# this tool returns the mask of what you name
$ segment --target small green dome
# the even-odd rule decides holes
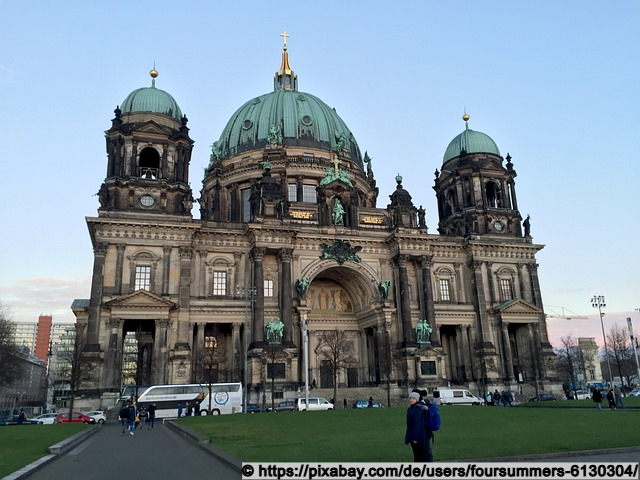
[[[181,110],[174,98],[170,94],[165,91],[155,87],[155,79],[158,75],[154,68],[150,73],[153,79],[151,87],[140,88],[130,93],[123,102],[120,108],[123,114],[141,112],[147,112],[165,115],[181,121],[183,115]]]
[[[477,153],[485,153],[494,154],[500,156],[498,147],[491,137],[481,132],[473,131],[467,127],[463,132],[454,138],[449,144],[445,152],[443,160],[443,164],[461,155],[463,151],[468,154]]]

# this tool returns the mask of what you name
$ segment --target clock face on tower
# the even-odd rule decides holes
[[[502,232],[504,227],[502,223],[500,221],[496,221],[495,223],[494,221],[493,227],[496,232]]]
[[[140,199],[140,203],[145,207],[150,207],[155,203],[155,199],[150,195],[143,195]]]

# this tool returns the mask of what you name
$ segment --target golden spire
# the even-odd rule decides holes
[[[149,74],[152,78],[152,87],[155,87],[155,78],[159,75],[158,72],[155,67],[155,61],[154,64],[153,68],[149,73]]]
[[[284,45],[283,50],[286,51],[287,49],[287,44],[286,46],[287,40],[287,39],[290,35],[287,34],[285,29],[281,35],[279,36],[282,36],[284,41]]]
[[[291,69],[289,65],[287,47],[287,38],[291,36],[285,31],[279,35],[283,38],[283,44],[282,61],[280,69],[278,71],[274,80],[274,87],[276,90],[297,91],[297,76]]]
[[[465,107],[464,112],[462,118],[465,123],[465,129],[468,129],[468,121],[470,117],[467,113]]]

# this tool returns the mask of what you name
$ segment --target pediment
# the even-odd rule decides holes
[[[494,307],[494,311],[504,317],[507,316],[537,316],[543,313],[539,308],[521,299],[514,300],[510,300]]]
[[[161,134],[166,135],[166,129],[161,126],[153,121],[147,121],[137,126],[136,129],[137,132],[142,132],[156,134]]]
[[[171,309],[178,307],[175,303],[155,294],[145,290],[139,290],[134,292],[127,294],[106,302],[104,306],[111,309],[137,309],[142,308]]]

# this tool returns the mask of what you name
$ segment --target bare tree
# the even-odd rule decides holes
[[[278,343],[273,343],[267,342],[265,350],[266,364],[266,375],[267,379],[270,379],[271,389],[271,407],[273,412],[274,406],[274,396],[275,382],[276,378],[285,378],[285,372],[280,368],[283,355],[282,345]]]
[[[473,341],[472,348],[472,366],[482,394],[484,399],[487,389],[487,355],[484,344],[480,336],[476,336]]]
[[[0,387],[7,387],[13,385],[24,376],[25,366],[24,361],[19,360],[20,356],[20,350],[18,346],[15,342],[15,325],[10,319],[10,310],[0,302],[0,366]]]
[[[544,376],[545,366],[544,356],[541,344],[533,338],[529,337],[527,342],[524,346],[521,356],[523,372],[527,381],[531,378],[535,391],[536,397],[540,396],[541,386],[541,381]]]
[[[96,381],[99,370],[100,361],[95,355],[89,352],[85,351],[86,343],[85,325],[80,324],[75,324],[75,332],[72,343],[65,348],[59,349],[57,353],[58,363],[56,370],[57,383],[64,382],[68,383],[69,387],[68,405],[70,414],[74,411],[74,406],[75,398],[77,394],[83,386],[88,386]]]
[[[226,373],[220,366],[226,364],[226,349],[216,342],[211,345],[201,349],[196,357],[196,368],[195,377],[197,382],[207,386],[209,395],[209,402],[206,411],[211,414],[212,404],[213,384],[219,382],[220,375]]]
[[[576,340],[573,336],[569,335],[561,338],[561,347],[555,350],[556,356],[556,366],[559,374],[563,376],[571,385],[575,385],[576,373],[579,364],[578,351],[578,345]]]
[[[377,341],[378,347],[378,364],[381,378],[384,383],[387,396],[387,406],[391,406],[391,378],[393,374],[393,365],[394,367],[392,347],[389,334],[388,332],[378,332],[378,337]]]
[[[614,363],[621,381],[626,377],[628,385],[631,376],[635,374],[635,367],[631,345],[629,336],[623,328],[616,324],[610,328],[607,338],[607,344],[608,350],[606,353]]]
[[[347,371],[347,369],[357,363],[353,341],[348,338],[345,331],[327,331],[319,334],[319,343],[315,350],[320,359],[326,361],[330,366],[332,371],[334,395],[333,394],[334,403],[337,396],[338,374],[342,371]]]

